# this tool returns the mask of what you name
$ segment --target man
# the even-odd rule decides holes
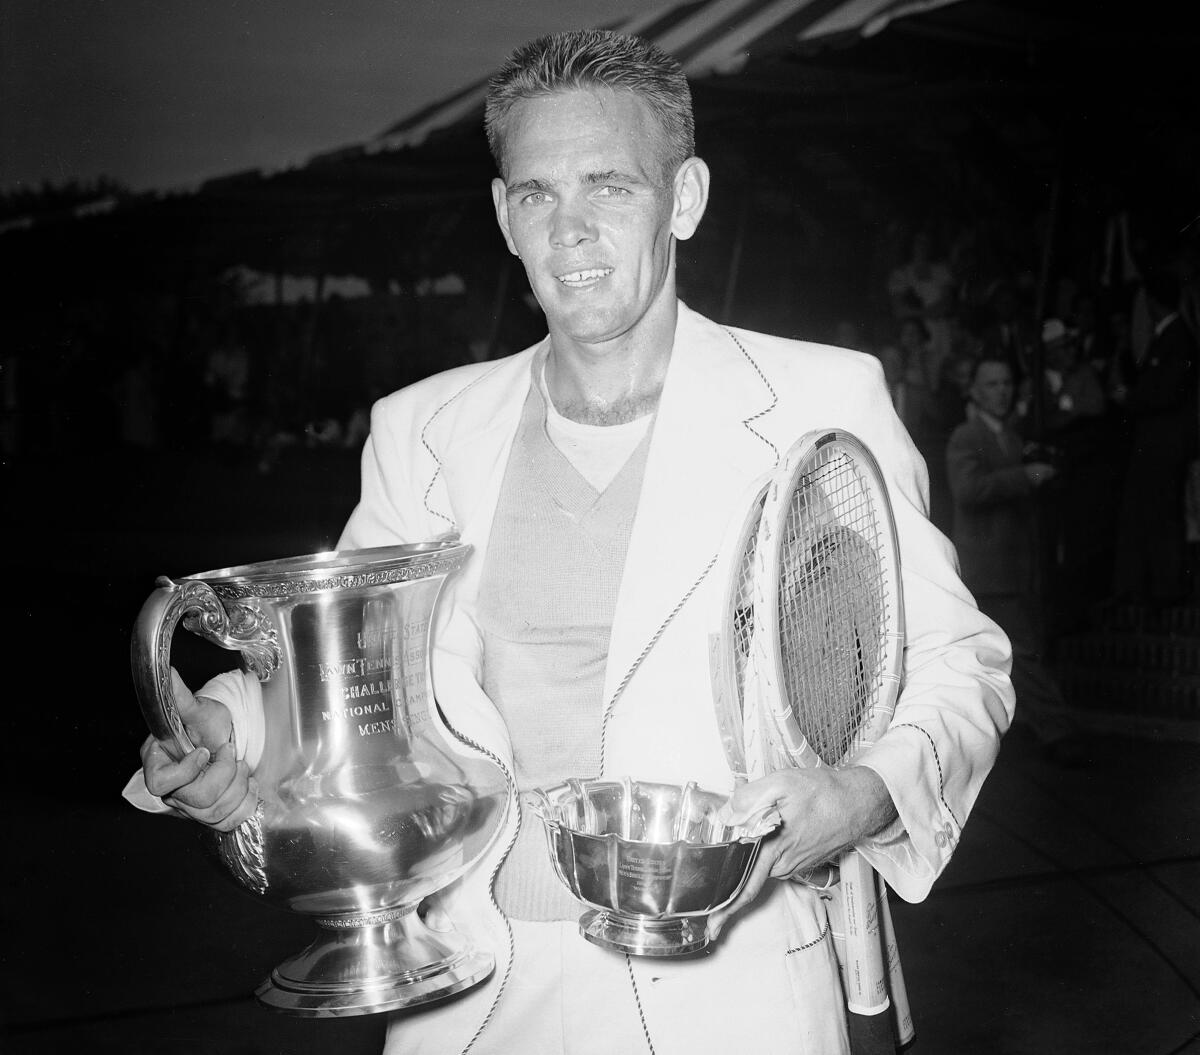
[[[1051,762],[1076,766],[1084,760],[1083,749],[1056,681],[1043,662],[1044,643],[1036,591],[1037,540],[1034,504],[1035,492],[1057,476],[1053,465],[1040,461],[1023,461],[1023,440],[1008,422],[1014,394],[1013,373],[1006,360],[985,356],[975,366],[969,393],[970,417],[952,433],[946,452],[947,471],[955,509],[953,535],[963,579],[981,607],[1008,634],[1013,650],[1012,680],[1020,705],[1016,716],[1029,725]]]
[[[518,50],[490,83],[486,127],[501,176],[491,183],[496,216],[509,250],[521,259],[550,330],[547,339],[507,360],[464,366],[421,382],[376,404],[363,460],[363,493],[339,546],[360,547],[421,540],[451,529],[476,548],[472,562],[450,582],[441,609],[433,676],[439,706],[452,728],[505,760],[517,785],[509,828],[486,861],[437,899],[456,926],[496,953],[499,965],[491,981],[441,1006],[394,1017],[388,1050],[419,1052],[811,1051],[831,1055],[847,1048],[845,1009],[824,905],[817,894],[789,878],[856,843],[903,897],[919,901],[948,861],[1012,714],[1006,639],[974,606],[955,574],[949,545],[925,520],[925,470],[896,418],[877,362],[865,355],[719,327],[679,303],[675,289],[676,241],[693,235],[708,203],[709,174],[694,150],[690,94],[679,64],[639,39],[585,31],[544,38]],[[855,768],[779,773],[741,788],[733,798],[733,821],[774,802],[783,819],[738,902],[712,927],[719,935],[708,956],[676,961],[630,959],[587,944],[576,929],[580,909],[554,880],[537,823],[523,806],[528,791],[539,784],[597,773],[734,790],[715,719],[707,663],[708,617],[720,591],[712,570],[726,526],[749,482],[775,466],[784,448],[809,428],[837,423],[858,434],[878,455],[892,491],[904,553],[910,673],[892,730]],[[146,784],[184,812],[221,827],[233,826],[253,808],[252,776],[227,747],[230,715],[209,701],[190,711],[212,749],[173,763],[153,740],[142,748]],[[237,675],[208,692],[239,706]]]
[[[1180,312],[1181,292],[1179,278],[1162,266],[1149,269],[1143,287],[1154,331],[1145,357],[1137,367],[1122,406],[1130,422],[1131,442],[1119,516],[1113,591],[1118,599],[1159,607],[1183,601],[1193,589],[1188,580],[1187,542],[1184,500],[1189,461],[1194,457],[1197,444],[1197,343]]]
[[[1077,331],[1068,327],[1060,318],[1049,318],[1043,323],[1042,338],[1045,356],[1043,399],[1044,407],[1043,429],[1051,438],[1068,436],[1090,422],[1094,424],[1105,412],[1106,402],[1102,383],[1089,362],[1082,357]]]

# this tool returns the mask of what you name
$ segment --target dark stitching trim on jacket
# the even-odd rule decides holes
[[[655,1055],[655,1049],[648,1028],[635,976],[633,971],[631,957],[626,952],[625,957],[633,993],[646,1042],[651,1055]]]
[[[742,421],[743,426],[762,442],[770,448],[775,457],[775,464],[778,465],[781,456],[779,450],[775,445],[750,424],[757,419],[771,412],[778,404],[778,397],[773,387],[757,363],[734,334],[729,329],[725,328],[727,334],[753,368],[771,396],[771,405]]]
[[[438,467],[430,480],[423,495],[423,504],[427,512],[447,522],[457,532],[458,526],[455,520],[430,506],[428,500],[436,481],[442,473],[443,464],[427,440],[426,433],[440,414],[452,403],[494,372],[494,369],[486,372],[453,394],[435,410],[421,429],[420,441]]]
[[[608,724],[616,704],[636,671],[678,613],[684,606],[708,575],[717,562],[720,554],[714,554],[697,579],[671,611],[633,662],[614,692],[604,712],[600,740],[600,758],[599,773],[604,774],[606,750],[606,740]]]
[[[831,925],[827,918],[825,927],[819,935],[811,941],[801,946],[790,948],[785,951],[785,956],[791,955],[799,952],[803,952],[820,944],[832,934]]]
[[[924,735],[929,742],[937,768],[939,784],[938,796],[943,806],[961,832],[962,825],[944,797],[944,783],[943,772],[935,742],[927,730],[913,723],[900,723],[892,728],[909,728],[918,731]]]

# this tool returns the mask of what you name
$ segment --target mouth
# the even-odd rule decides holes
[[[612,274],[614,269],[610,267],[602,267],[579,270],[554,276],[560,284],[570,288],[584,288],[602,280]]]

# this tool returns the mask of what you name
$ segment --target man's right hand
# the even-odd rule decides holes
[[[228,710],[221,704],[203,697],[194,697],[177,673],[172,669],[172,684],[180,717],[196,748],[176,762],[166,744],[149,736],[142,746],[141,753],[146,789],[189,817],[221,831],[230,831],[253,814],[257,806],[257,787],[245,762],[237,760],[235,747],[231,739],[232,721]]]
[[[1053,466],[1047,463],[1039,462],[1032,462],[1024,465],[1025,474],[1029,482],[1035,489],[1054,478],[1057,472]]]

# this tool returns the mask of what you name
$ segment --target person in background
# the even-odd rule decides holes
[[[930,481],[930,519],[946,536],[952,536],[954,507],[946,469],[945,453],[951,434],[966,419],[969,402],[969,392],[976,360],[976,356],[956,352],[943,361],[940,383],[937,390],[926,404],[924,419],[920,428],[921,442],[918,446],[926,460]]]
[[[899,321],[914,319],[921,321],[928,335],[928,342],[924,361],[920,364],[926,387],[934,391],[939,383],[942,361],[952,353],[954,330],[952,320],[957,311],[956,280],[948,262],[934,252],[932,235],[927,230],[918,230],[913,234],[909,258],[890,272],[887,282],[887,290],[895,319]]]
[[[949,535],[953,513],[944,466],[944,458],[946,443],[952,429],[962,419],[966,387],[962,379],[967,364],[952,355],[942,359],[936,384],[930,386],[927,382],[928,357],[930,353],[929,332],[924,322],[916,317],[902,320],[899,324],[898,348],[900,360],[906,365],[898,411],[927,467],[930,496],[930,519],[943,533]]]
[[[1034,504],[1036,493],[1056,478],[1056,467],[1046,462],[1024,460],[1024,440],[1010,423],[1014,392],[1012,370],[1006,360],[986,355],[975,364],[969,392],[969,418],[952,433],[946,451],[946,469],[954,504],[953,538],[963,579],[982,610],[1003,627],[1014,648],[1012,676],[1017,700],[1016,720],[1032,732],[1045,756],[1056,765],[1075,766],[1086,761],[1086,751],[1058,684],[1045,661],[1045,638],[1039,593],[1038,546]]]
[[[1059,438],[1081,424],[1087,424],[1105,413],[1107,403],[1102,383],[1089,361],[1082,356],[1078,331],[1067,327],[1061,319],[1050,318],[1044,321],[1041,337],[1045,355],[1043,409],[1043,427],[1048,439]],[[1032,408],[1027,406],[1024,412],[1028,420]]]
[[[1122,405],[1131,431],[1131,444],[1118,523],[1114,589],[1116,599],[1160,606],[1178,602],[1189,594],[1184,506],[1188,466],[1197,449],[1197,343],[1180,313],[1180,284],[1176,273],[1161,267],[1147,270],[1143,287],[1154,330],[1145,357],[1132,376]]]

